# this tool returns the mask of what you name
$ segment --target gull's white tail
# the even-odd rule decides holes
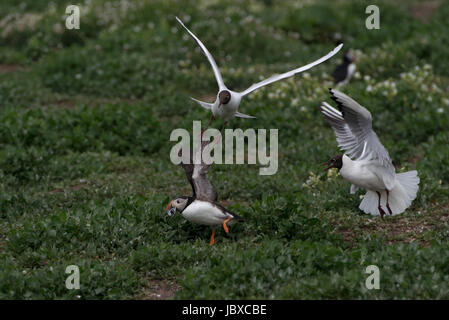
[[[420,180],[415,169],[404,173],[396,174],[396,182],[394,188],[389,193],[389,205],[394,216],[405,211],[416,197],[419,187],[418,185]],[[363,211],[372,215],[380,215],[378,208],[378,194],[374,191],[369,191],[365,194],[364,198],[359,207]],[[385,191],[381,191],[381,206],[388,216],[389,212],[386,206],[387,195]]]

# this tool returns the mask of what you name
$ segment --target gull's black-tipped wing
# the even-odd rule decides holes
[[[200,48],[202,52],[207,58],[213,69],[214,74],[220,91],[226,88],[223,81],[221,74],[217,65],[212,55],[205,46],[184,24],[177,16],[176,19],[181,26],[186,30],[195,41]]]
[[[252,85],[241,93],[242,97],[262,87],[277,81],[294,76],[294,75],[305,71],[329,59],[333,56],[338,53],[343,46],[343,44],[340,44],[330,52],[326,55],[313,62],[306,65],[284,73],[280,74],[274,75],[260,82],[256,83]]]
[[[203,141],[200,148],[193,153],[192,151],[190,152],[189,163],[180,163],[186,174],[187,179],[192,187],[193,197],[199,200],[202,200],[214,202],[218,200],[218,195],[211,183],[207,177],[207,173],[211,166],[211,164],[205,164],[202,158],[199,164],[194,164],[194,155],[200,159],[200,154],[209,143],[215,143],[207,141]],[[182,148],[177,155],[182,156]]]

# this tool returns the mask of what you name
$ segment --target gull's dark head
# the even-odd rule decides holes
[[[181,213],[185,208],[187,204],[188,200],[188,198],[186,197],[180,197],[176,199],[169,202],[167,205],[165,210],[166,212],[169,216],[173,216],[176,212],[176,210],[180,211]]]
[[[336,168],[339,170],[341,169],[343,165],[343,161],[342,160],[343,154],[340,154],[333,156],[331,159],[321,164],[321,166],[327,166],[324,170],[324,171],[328,170],[332,168]]]
[[[219,106],[221,106],[223,104],[228,104],[231,99],[231,93],[227,90],[222,90],[219,94],[219,102],[220,102]]]

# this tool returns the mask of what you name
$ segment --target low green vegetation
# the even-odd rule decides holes
[[[381,30],[365,29],[365,8],[373,1],[205,1],[81,1],[81,30],[66,30],[63,17],[68,3],[63,2],[2,0],[0,12],[0,299],[154,299],[161,296],[152,283],[166,283],[170,299],[408,299],[449,299],[449,33],[449,3],[441,1],[433,13],[419,1],[376,1],[381,11]],[[172,129],[183,128],[192,131],[192,120],[208,121],[209,114],[190,100],[190,96],[209,101],[214,99],[216,84],[208,62],[173,18],[178,15],[203,41],[215,57],[229,88],[244,89],[261,78],[310,62],[330,51],[340,41],[357,52],[357,74],[342,90],[372,111],[374,128],[391,156],[398,171],[417,169],[421,180],[418,197],[407,211],[398,216],[381,219],[363,214],[358,208],[363,191],[349,195],[349,185],[335,171],[323,172],[319,164],[339,152],[332,131],[319,112],[320,101],[329,101],[328,88],[334,86],[330,75],[344,53],[297,77],[262,88],[242,102],[240,111],[258,118],[231,120],[227,128],[279,129],[279,171],[273,176],[260,176],[258,165],[214,165],[208,175],[218,192],[220,202],[246,220],[231,226],[229,235],[217,230],[215,246],[209,247],[210,228],[189,223],[178,214],[170,219],[163,210],[170,199],[192,192],[181,167],[172,164],[168,155],[174,143],[169,140]],[[81,274],[79,291],[65,288],[66,266],[79,265]],[[380,290],[366,290],[366,266],[377,265],[381,273]],[[212,127],[220,128],[221,121],[213,121]]]

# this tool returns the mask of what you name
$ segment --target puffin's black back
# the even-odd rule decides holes
[[[335,84],[339,83],[345,80],[347,76],[348,72],[348,68],[351,62],[345,57],[345,58],[342,64],[338,65],[332,74],[334,81]]]

